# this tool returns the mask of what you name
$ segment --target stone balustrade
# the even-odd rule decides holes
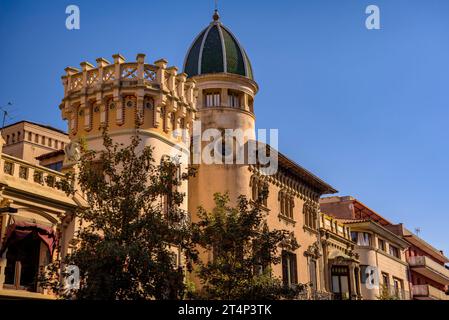
[[[194,107],[194,92],[195,88],[194,81],[187,78],[185,73],[178,74],[176,67],[167,67],[167,61],[163,59],[156,61],[153,65],[145,63],[145,54],[138,54],[135,62],[126,62],[125,58],[119,54],[113,55],[114,63],[111,63],[107,60],[103,58],[97,58],[97,68],[88,62],[81,62],[81,70],[73,67],[66,67],[66,75],[62,77],[64,86],[64,98],[75,93],[86,93],[100,90],[105,86],[125,87],[127,86],[142,85],[162,90]]]
[[[195,80],[187,78],[186,73],[178,73],[177,67],[167,67],[168,61],[161,59],[151,64],[145,63],[145,54],[138,54],[135,62],[127,62],[121,54],[115,54],[113,64],[103,58],[98,58],[96,68],[88,62],[81,62],[80,69],[71,67],[65,69],[66,74],[62,78],[64,89],[64,97],[60,106],[63,119],[69,121],[69,132],[72,136],[76,136],[80,129],[84,129],[84,133],[92,131],[94,120],[99,115],[100,126],[104,126],[113,122],[120,126],[126,123],[128,127],[136,123],[128,117],[125,121],[126,110],[131,106],[140,124],[144,123],[145,113],[150,114],[151,122],[146,124],[147,128],[162,128],[166,133],[178,128],[188,129],[195,118],[197,99],[197,92]]]
[[[0,175],[5,178],[9,177],[15,179],[33,184],[37,187],[51,188],[58,192],[65,193],[61,190],[59,190],[57,182],[61,181],[65,177],[62,173],[40,166],[31,164],[25,161],[5,154],[1,154],[0,165]]]

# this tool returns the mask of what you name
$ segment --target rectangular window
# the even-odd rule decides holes
[[[316,291],[317,289],[317,265],[315,260],[311,260],[310,263],[310,281],[312,290]]]
[[[283,282],[284,286],[291,286],[297,284],[297,265],[296,254],[290,253],[292,252],[283,251],[282,254],[282,262]]]
[[[220,93],[218,92],[208,92],[210,93],[206,93],[205,97],[206,107],[216,107],[220,106]]]
[[[229,91],[228,94],[228,103],[229,107],[238,108],[240,107],[240,96],[238,93],[231,91]]]
[[[400,257],[399,249],[398,248],[391,245],[389,247],[389,251],[390,255],[391,255],[397,258],[401,258]]]
[[[386,252],[386,245],[385,241],[379,238],[378,241],[378,245],[379,249],[385,252]]]
[[[393,278],[393,283],[394,293],[396,297],[400,299],[404,299],[405,297],[405,293],[403,290],[403,281],[397,278]]]
[[[386,289],[390,288],[389,275],[386,273],[382,273],[382,281],[384,288],[388,288]]]
[[[60,172],[62,171],[63,161],[59,161],[59,162],[52,163],[47,165],[45,165],[45,167],[50,169],[53,170]]]
[[[362,246],[370,246],[371,244],[371,235],[370,233],[362,232],[351,232],[352,241],[354,241],[357,245]]]

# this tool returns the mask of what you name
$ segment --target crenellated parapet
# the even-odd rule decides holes
[[[68,121],[70,138],[99,133],[103,127],[107,126],[110,130],[135,128],[136,122],[143,131],[148,129],[158,131],[162,134],[170,135],[176,129],[190,129],[192,123],[195,118],[197,93],[195,80],[187,79],[186,73],[178,73],[177,67],[167,67],[168,62],[162,59],[150,64],[145,63],[145,54],[138,54],[135,62],[127,62],[121,54],[114,54],[112,63],[103,58],[98,58],[96,67],[88,62],[82,62],[79,69],[71,67],[65,68],[66,74],[62,78],[64,89],[64,97],[60,107],[63,119]]]

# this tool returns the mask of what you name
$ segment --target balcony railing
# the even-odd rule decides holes
[[[50,188],[62,195],[66,195],[63,191],[58,189],[58,182],[65,178],[64,174],[38,165],[34,165],[20,159],[2,153],[0,160],[0,176],[3,176],[3,179],[7,179],[12,178],[17,180],[14,181],[21,181],[31,183],[34,189],[36,187]]]
[[[440,300],[449,300],[449,295],[447,295],[442,291],[430,285],[413,285],[412,291],[413,295],[413,297],[422,298],[426,298]]]
[[[402,289],[391,287],[381,287],[380,290],[381,295],[385,298],[401,300],[410,300],[411,298],[410,292]]]
[[[433,272],[438,274],[438,276],[444,279],[444,277],[449,284],[449,270],[447,269],[442,265],[425,256],[416,256],[414,257],[410,257],[408,258],[408,262],[411,268],[424,268],[432,270]]]

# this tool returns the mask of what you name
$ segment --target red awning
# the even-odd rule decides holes
[[[0,250],[0,255],[1,257],[8,247],[12,244],[23,239],[35,231],[39,237],[45,244],[49,250],[51,257],[57,245],[57,238],[56,234],[52,228],[41,224],[23,221],[18,221],[8,226],[6,231],[6,235]]]

